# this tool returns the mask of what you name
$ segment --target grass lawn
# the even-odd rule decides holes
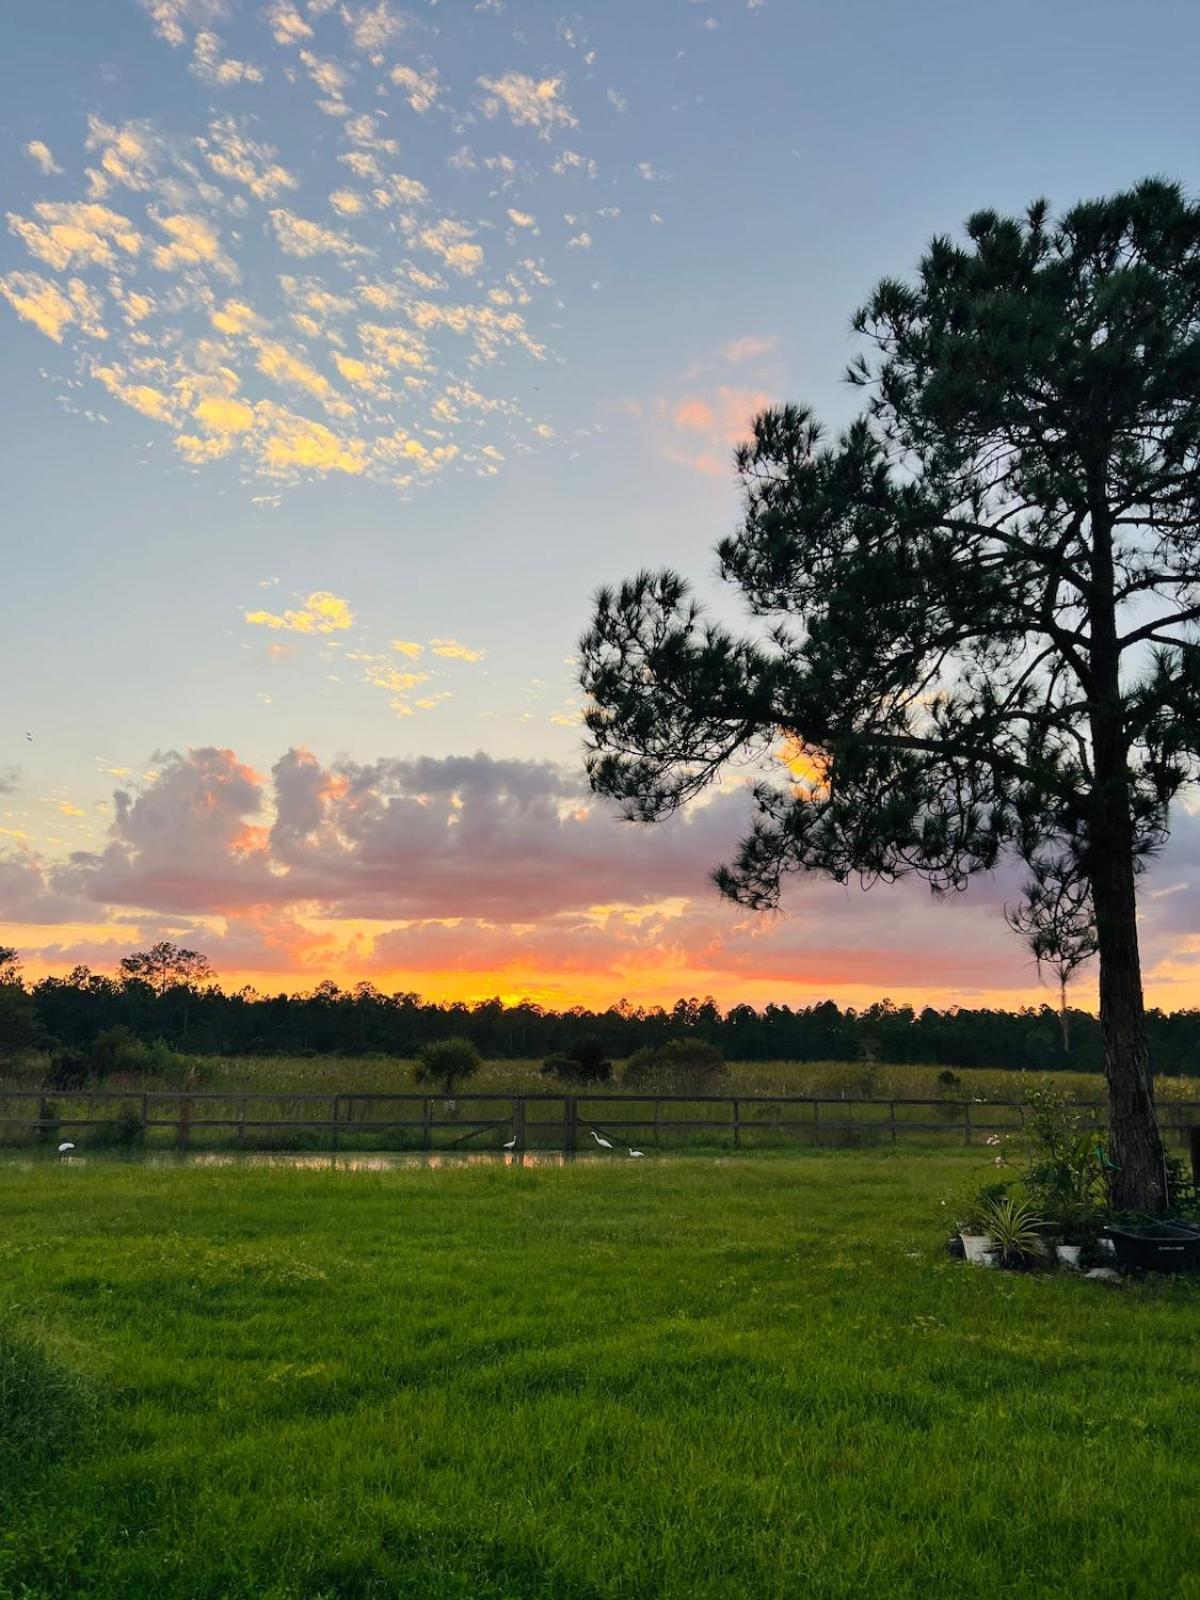
[[[942,1252],[938,1197],[982,1168],[979,1155],[847,1153],[580,1163],[564,1169],[449,1167],[366,1173],[0,1161],[0,1597],[341,1598],[758,1600],[1005,1597],[1200,1598],[1194,1512],[1200,1481],[1200,1286],[1168,1281],[1112,1288],[1062,1277],[1014,1276],[952,1264]]]

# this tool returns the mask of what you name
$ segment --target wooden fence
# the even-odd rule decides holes
[[[250,1149],[298,1142],[329,1147],[452,1149],[489,1137],[492,1148],[515,1139],[515,1147],[572,1150],[596,1147],[593,1134],[616,1145],[669,1146],[677,1135],[705,1135],[736,1148],[785,1141],[813,1144],[897,1144],[902,1138],[976,1145],[1020,1131],[1021,1101],[949,1099],[855,1099],[797,1096],[623,1094],[618,1088],[604,1093],[422,1094],[328,1094],[161,1091],[0,1090],[0,1143],[54,1142],[67,1138],[89,1144],[228,1145]],[[1160,1106],[1163,1135],[1174,1144],[1188,1144],[1191,1129],[1200,1125],[1200,1100]],[[1097,1132],[1105,1127],[1103,1103],[1079,1102]]]

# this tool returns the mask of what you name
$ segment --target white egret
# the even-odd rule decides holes
[[[591,1135],[596,1142],[598,1146],[611,1150],[613,1147],[610,1141],[602,1137],[594,1129],[590,1129]]]
[[[76,1149],[74,1143],[65,1140],[58,1147],[58,1153],[61,1155]]]
[[[628,1153],[629,1157],[634,1158],[640,1158],[644,1156],[644,1152],[639,1149],[629,1148]]]
[[[507,1151],[511,1151],[515,1148],[517,1141],[515,1135],[511,1140],[503,1144],[502,1148]]]

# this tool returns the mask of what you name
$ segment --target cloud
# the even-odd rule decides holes
[[[441,657],[475,663],[485,659],[486,651],[466,646],[451,638],[435,638],[430,641],[430,648],[433,654]]]
[[[262,83],[263,75],[260,69],[246,62],[221,56],[222,42],[215,33],[203,31],[196,34],[191,71],[203,82],[218,86],[228,86],[238,83]]]
[[[221,246],[220,235],[215,225],[206,218],[195,214],[184,214],[160,216],[152,213],[159,228],[167,235],[170,243],[154,248],[152,259],[155,266],[164,271],[179,271],[194,267],[211,267],[224,276],[235,279],[238,275],[236,268]]]
[[[194,940],[224,971],[313,969],[428,974],[444,992],[449,973],[475,973],[484,993],[502,971],[531,982],[563,974],[572,999],[712,991],[726,999],[806,998],[941,994],[963,999],[1030,994],[1035,974],[999,912],[1012,886],[1004,877],[980,879],[967,894],[936,902],[916,879],[866,893],[818,878],[794,878],[781,916],[757,917],[720,901],[707,883],[710,868],[728,855],[749,821],[745,789],[722,790],[664,825],[648,828],[619,823],[588,794],[577,772],[546,762],[474,756],[324,763],[306,749],[292,748],[263,777],[229,749],[209,747],[156,755],[151,776],[114,794],[111,828],[102,848],[48,861],[20,845],[0,854],[0,916],[12,923],[99,923],[116,918],[226,918],[226,933],[198,927]],[[1152,865],[1142,891],[1144,947],[1165,990],[1189,981],[1186,944],[1195,934],[1187,915],[1200,869],[1200,822],[1183,814],[1162,858]],[[421,677],[370,659],[385,689],[409,693]]]
[[[57,163],[48,145],[40,140],[30,140],[23,147],[25,154],[36,164],[43,175],[48,176],[60,174],[63,170]]]
[[[429,251],[441,258],[446,264],[462,275],[475,275],[483,265],[484,254],[482,248],[473,242],[473,229],[455,220],[445,218],[430,224],[422,224],[410,221],[406,227],[406,237],[411,244]]]
[[[659,414],[669,418],[667,434],[662,446],[668,458],[710,476],[725,476],[731,472],[730,457],[731,447],[749,435],[754,416],[772,404],[774,397],[767,391],[718,385],[700,395],[686,395],[670,404],[659,402]]]
[[[344,235],[328,229],[319,223],[299,217],[290,211],[282,208],[271,210],[270,216],[278,244],[287,254],[306,259],[325,252],[345,260],[370,254],[367,250],[351,241]]]
[[[344,12],[355,48],[367,54],[381,50],[405,29],[406,21],[387,4],[387,0],[378,0],[378,4],[360,7],[356,12],[348,9]]]
[[[56,343],[61,343],[65,329],[76,323],[89,338],[106,338],[106,332],[100,320],[102,308],[96,296],[80,278],[70,280],[65,292],[57,282],[31,273],[13,272],[0,279],[0,292],[21,318],[30,322]]]
[[[298,469],[323,475],[334,471],[349,476],[362,475],[368,464],[367,450],[361,439],[338,434],[323,424],[264,403],[255,409],[266,425],[259,452],[259,461],[269,476],[289,477]]]
[[[326,398],[333,392],[328,379],[280,342],[259,339],[257,343],[257,366],[262,373],[283,386],[300,389],[319,398]]]
[[[777,339],[750,335],[729,341],[721,348],[721,357],[730,364],[738,364],[769,354],[775,349]]]
[[[91,370],[113,397],[152,420],[162,423],[171,423],[176,407],[171,397],[149,384],[132,381],[124,368],[94,363]]]
[[[197,141],[209,165],[218,176],[245,186],[255,198],[262,200],[274,199],[281,191],[297,188],[298,182],[296,176],[278,163],[274,147],[250,140],[242,131],[233,117],[215,118],[209,125],[208,136]]]
[[[148,15],[155,30],[165,41],[176,48],[186,44],[188,28],[201,28],[223,19],[227,11],[225,0],[140,0],[141,7]]]
[[[113,183],[137,192],[151,189],[157,182],[163,159],[161,143],[147,123],[131,121],[120,125],[112,125],[89,113],[88,122],[89,131],[85,146],[88,151],[98,153],[99,169],[88,169],[93,188],[104,189]]]
[[[421,72],[409,66],[395,66],[390,75],[392,83],[404,91],[409,105],[415,112],[424,113],[433,108],[441,91],[436,68]]]
[[[22,240],[29,252],[56,270],[63,270],[70,266],[87,265],[114,267],[120,258],[128,259],[137,255],[142,248],[143,238],[129,218],[100,205],[83,202],[38,202],[34,208],[40,223],[9,212],[9,230]]]
[[[528,126],[537,129],[540,137],[549,138],[555,129],[577,126],[577,121],[567,105],[560,100],[561,76],[537,80],[524,74],[510,71],[498,78],[479,77],[479,85],[488,92],[482,103],[485,115],[493,118],[505,110],[514,126]]]
[[[280,616],[263,610],[247,611],[244,616],[247,623],[266,627],[273,630],[285,630],[305,634],[326,634],[346,630],[354,626],[355,616],[347,601],[327,591],[315,591],[309,595],[300,608],[286,611]]]
[[[272,0],[265,13],[277,42],[283,45],[292,45],[313,37],[313,29],[289,0]]]

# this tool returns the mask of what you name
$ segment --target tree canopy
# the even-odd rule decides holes
[[[805,771],[797,782],[758,782],[752,830],[715,878],[723,893],[753,908],[775,907],[786,874],[811,871],[869,883],[917,872],[942,893],[1016,855],[1037,882],[1082,885],[1085,923],[1095,922],[1118,1202],[1151,1207],[1163,1199],[1163,1157],[1154,1117],[1137,949],[1135,871],[1166,837],[1169,803],[1196,774],[1200,747],[1200,212],[1174,184],[1156,180],[1052,218],[1044,200],[1017,219],[982,210],[967,221],[965,242],[934,238],[912,282],[884,278],[853,322],[865,345],[847,376],[866,398],[862,414],[832,442],[808,408],[789,404],[761,414],[735,460],[745,500],[741,528],[719,545],[720,570],[769,628],[740,637],[703,614],[675,573],[645,573],[600,596],[582,651],[592,785],[641,820],[657,820],[699,793],[733,760],[765,756],[783,736]]]

